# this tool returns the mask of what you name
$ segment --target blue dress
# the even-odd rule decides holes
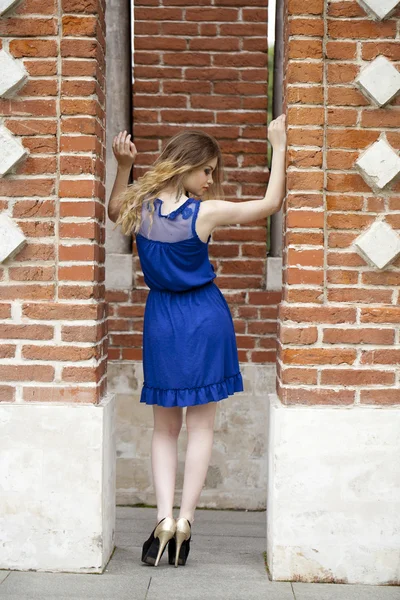
[[[144,201],[140,229],[136,236],[137,248],[145,282],[150,289],[145,306],[143,337],[143,361],[144,381],[139,402],[166,407],[185,407],[218,401],[244,389],[239,367],[237,347],[232,317],[226,300],[213,280],[216,276],[208,255],[208,245],[198,237],[195,227],[201,201],[190,198],[168,215],[162,212],[163,202],[159,198],[154,201],[155,209],[151,218],[149,202]]]

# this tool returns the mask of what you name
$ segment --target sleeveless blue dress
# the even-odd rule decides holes
[[[143,202],[141,226],[136,236],[137,249],[145,282],[150,289],[145,306],[143,337],[143,361],[144,381],[139,402],[166,407],[185,407],[218,401],[244,389],[239,367],[237,347],[232,317],[226,300],[213,280],[216,276],[208,255],[208,245],[198,237],[195,227],[201,201],[190,198],[168,215],[162,213],[163,200],[155,199],[152,228],[148,201]]]

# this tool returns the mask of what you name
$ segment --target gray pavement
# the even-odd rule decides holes
[[[266,519],[265,512],[221,511],[197,510],[190,553],[187,564],[176,569],[168,564],[166,550],[157,569],[141,563],[141,547],[155,525],[155,509],[124,507],[117,507],[116,549],[103,574],[82,574],[0,571],[0,597],[9,600],[84,600],[88,599],[107,600],[323,600],[400,600],[400,587],[328,584],[312,584],[269,581],[264,562]]]

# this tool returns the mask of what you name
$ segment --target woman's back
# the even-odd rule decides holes
[[[212,281],[215,277],[214,269],[208,258],[208,242],[203,242],[199,237],[196,231],[196,222],[200,207],[201,201],[193,198],[189,198],[177,208],[168,214],[162,213],[163,201],[157,197],[154,201],[154,211],[151,218],[151,204],[148,200],[143,203],[141,225],[136,237],[138,252],[145,280],[150,289],[180,292],[199,287]]]

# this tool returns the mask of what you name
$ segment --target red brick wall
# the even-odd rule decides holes
[[[400,358],[398,330],[400,315],[398,288],[400,281],[400,259],[381,272],[368,265],[351,244],[381,216],[397,232],[400,227],[400,187],[398,183],[376,195],[355,168],[354,163],[361,151],[378,139],[382,131],[386,131],[388,141],[395,150],[400,148],[399,121],[399,97],[385,108],[375,108],[359,90],[354,81],[361,68],[381,53],[394,63],[400,60],[400,50],[396,38],[396,18],[374,23],[356,1],[333,2],[288,0],[286,85],[285,90],[289,131],[288,135],[290,164],[287,181],[288,185],[285,220],[284,281],[283,301],[279,313],[278,392],[283,403],[324,404],[400,404],[400,391],[396,371]]]
[[[211,133],[219,141],[225,160],[227,178],[225,190],[227,200],[244,200],[264,197],[268,176],[267,161],[267,0],[203,0],[200,6],[193,6],[181,0],[137,0],[135,4],[135,32],[134,47],[133,126],[134,140],[139,151],[134,172],[135,178],[144,173],[161,151],[163,143],[172,135],[186,127],[191,127]],[[210,257],[216,269],[218,284],[230,304],[236,328],[240,360],[251,362],[276,362],[276,315],[281,293],[266,292],[266,248],[267,234],[266,220],[240,227],[220,228],[214,232],[210,247]],[[144,304],[147,293],[139,263],[136,258],[136,288],[131,292],[110,292],[108,297],[112,301],[110,327],[110,357],[114,359],[140,359]]]
[[[66,0],[35,2],[25,0],[0,19],[0,33],[3,38],[3,47],[23,63],[29,74],[28,80],[12,99],[0,99],[0,109],[5,125],[29,151],[29,157],[0,182],[0,208],[11,216],[27,237],[28,243],[15,257],[7,260],[0,270],[0,382],[0,400],[39,401],[62,400],[81,402],[97,402],[105,388],[106,334],[104,292],[104,235],[105,29],[103,0]]]

